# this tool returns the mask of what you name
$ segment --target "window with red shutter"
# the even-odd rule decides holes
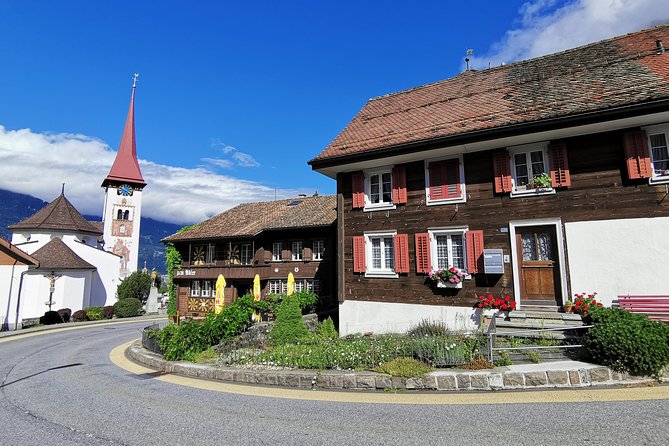
[[[408,234],[396,234],[394,238],[395,248],[395,272],[400,273],[409,273],[409,267]]]
[[[352,205],[353,209],[364,208],[365,203],[364,182],[364,176],[363,172],[355,172],[351,175],[352,181],[352,199],[353,203]]]
[[[503,193],[512,192],[512,183],[510,165],[510,160],[508,152],[506,150],[502,151],[493,152],[493,161],[494,183],[496,193]]]
[[[405,204],[407,201],[406,171],[405,166],[397,166],[392,169],[393,203],[396,204]]]
[[[353,270],[357,273],[363,273],[366,271],[365,248],[365,236],[353,236],[353,260],[354,266]]]
[[[417,233],[415,236],[416,268],[417,273],[429,273],[431,270],[430,245],[430,239],[428,233]]]
[[[571,185],[570,173],[568,163],[567,148],[565,143],[554,143],[548,145],[550,161],[550,171],[552,182],[552,187],[567,187]]]
[[[427,178],[427,200],[428,204],[436,204],[440,202],[456,202],[464,201],[463,186],[463,182],[461,176],[461,162],[460,157],[446,160],[432,161],[427,164],[426,174]]]
[[[634,131],[624,133],[624,149],[629,179],[643,179],[652,177],[652,170],[650,157],[648,147],[647,137],[645,131]]]
[[[482,266],[484,246],[483,230],[471,230],[466,232],[467,265],[467,271],[472,274],[483,272],[483,264]]]

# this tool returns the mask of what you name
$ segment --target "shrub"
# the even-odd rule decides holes
[[[73,313],[71,317],[73,322],[81,322],[86,321],[89,319],[85,310],[79,310],[74,313]]]
[[[301,291],[293,294],[290,298],[298,300],[300,308],[303,314],[314,313],[318,297],[315,293],[308,291]]]
[[[100,306],[95,306],[93,307],[89,307],[85,309],[87,315],[89,320],[94,321],[103,319],[103,308]]]
[[[650,320],[647,316],[632,313],[622,309],[616,308],[594,307],[589,310],[589,316],[595,326],[587,332],[584,342],[585,347],[592,360],[620,372],[628,372],[634,374],[658,376],[663,368],[669,363],[669,326],[659,322]]]
[[[291,341],[308,338],[309,334],[303,319],[299,300],[290,296],[279,305],[277,313],[277,318],[270,334],[271,340],[286,341]]]
[[[60,309],[56,312],[61,316],[62,322],[66,323],[70,321],[70,318],[72,313],[71,309],[67,308],[62,308],[64,309]]]
[[[112,318],[114,314],[114,307],[112,306],[104,306],[102,309],[102,314],[104,319],[112,319]]]
[[[139,299],[131,298],[122,299],[115,303],[113,307],[114,309],[114,313],[118,318],[131,317],[139,315],[142,305],[141,301]]]
[[[119,301],[125,299],[134,298],[140,300],[143,304],[147,301],[152,283],[150,275],[140,271],[136,271],[121,281],[117,288],[117,297]]]
[[[443,322],[437,321],[430,321],[426,319],[422,319],[419,324],[415,326],[408,330],[407,335],[410,337],[418,338],[427,337],[446,337],[451,335],[451,333],[447,326]]]
[[[50,325],[62,323],[63,322],[61,317],[57,311],[48,311],[44,313],[44,314],[39,320],[40,324],[46,325]]]
[[[334,323],[330,317],[318,324],[318,327],[316,331],[312,336],[317,339],[328,340],[338,339],[339,337],[338,333],[336,330]]]
[[[377,367],[374,371],[394,376],[406,378],[419,377],[433,370],[433,369],[420,361],[409,358],[396,358]]]

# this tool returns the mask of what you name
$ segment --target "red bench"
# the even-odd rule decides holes
[[[618,302],[620,307],[631,312],[645,314],[651,319],[669,323],[669,296],[637,296],[626,295],[622,296],[618,296]]]

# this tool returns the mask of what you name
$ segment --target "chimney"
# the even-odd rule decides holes
[[[666,51],[662,40],[656,40],[657,54],[664,54]]]

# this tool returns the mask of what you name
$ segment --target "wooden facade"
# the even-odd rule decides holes
[[[570,186],[554,188],[555,194],[511,198],[508,192],[496,193],[495,156],[503,148],[462,154],[466,200],[456,204],[426,205],[426,167],[423,159],[402,164],[406,171],[407,204],[398,204],[394,210],[365,211],[354,205],[354,185],[361,172],[343,172],[337,174],[339,241],[341,253],[339,303],[350,300],[414,304],[460,306],[471,307],[478,295],[492,293],[496,295],[515,294],[513,278],[513,257],[504,266],[504,274],[475,274],[465,281],[461,289],[435,288],[417,263],[415,234],[425,233],[429,228],[460,227],[483,231],[484,248],[502,248],[504,255],[510,255],[514,241],[510,239],[509,222],[516,220],[558,218],[564,223],[580,221],[669,216],[669,201],[665,184],[653,185],[646,179],[631,179],[624,145],[625,135],[637,127],[553,140],[549,143],[563,143],[566,148]],[[354,263],[354,238],[368,232],[389,230],[409,236],[409,273],[399,273],[399,278],[369,278],[362,272],[357,272]],[[570,296],[572,290],[559,290],[555,292]],[[561,287],[560,278],[555,277],[555,287]],[[382,165],[384,160],[380,157],[375,163]],[[526,289],[524,295],[530,298],[531,293]],[[541,281],[538,274],[532,281]],[[561,299],[557,299],[555,305],[561,305]],[[566,263],[563,267],[568,274]]]

